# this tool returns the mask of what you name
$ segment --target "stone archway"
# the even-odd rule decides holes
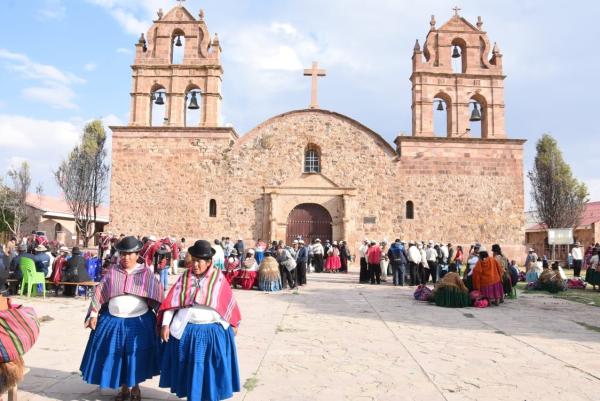
[[[316,238],[320,238],[324,243],[326,239],[332,241],[332,218],[329,212],[321,205],[313,203],[303,203],[296,206],[290,213],[287,218],[286,243],[291,244],[293,240],[301,236],[307,244],[311,242]]]

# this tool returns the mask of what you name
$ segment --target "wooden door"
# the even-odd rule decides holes
[[[320,205],[309,203],[297,205],[291,212],[288,217],[287,224],[286,243],[291,244],[294,239],[300,237],[308,244],[312,242],[315,238],[319,238],[323,243],[326,240],[332,240],[332,219],[328,211]]]

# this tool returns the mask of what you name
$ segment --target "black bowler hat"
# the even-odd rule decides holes
[[[72,253],[73,255],[77,255],[81,254],[81,252],[79,247],[73,247],[72,249]]]
[[[205,240],[199,240],[194,243],[195,244],[187,249],[190,255],[196,258],[206,259],[210,258],[214,255],[216,251],[212,248],[209,242]]]
[[[117,243],[116,248],[117,251],[125,253],[137,253],[141,250],[143,246],[142,242],[135,237],[131,236],[127,236]]]

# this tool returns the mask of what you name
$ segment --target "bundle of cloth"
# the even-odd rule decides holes
[[[565,291],[567,289],[567,285],[560,272],[558,269],[558,264],[555,262],[551,269],[545,269],[540,275],[539,279],[535,283],[533,289],[547,291],[551,293],[557,293],[561,291]]]
[[[279,265],[276,259],[267,251],[259,267],[259,271],[258,273],[259,277],[258,284],[259,290],[268,292],[281,290],[282,288],[281,276],[279,270]]]

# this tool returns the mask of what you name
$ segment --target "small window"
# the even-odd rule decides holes
[[[309,146],[305,151],[304,164],[304,173],[320,173],[320,158],[318,150],[314,147]]]
[[[414,206],[412,201],[407,201],[406,204],[406,219],[414,219]]]
[[[54,239],[57,240],[58,238],[58,234],[62,232],[62,225],[60,223],[56,223],[55,225],[54,234]]]
[[[217,215],[217,204],[215,199],[211,199],[209,203],[209,217],[216,217]]]

